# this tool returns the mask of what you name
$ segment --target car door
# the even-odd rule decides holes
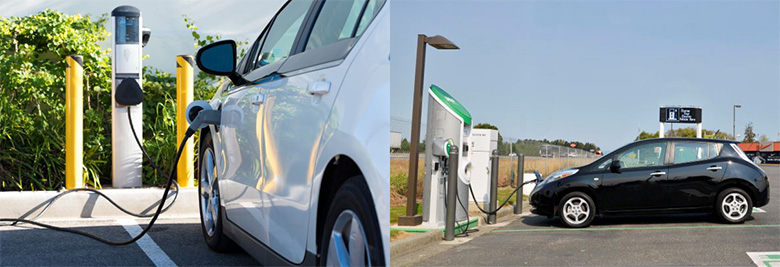
[[[668,142],[664,141],[653,141],[649,142],[643,142],[626,148],[615,154],[613,160],[619,160],[621,167],[616,173],[608,168],[604,174],[598,192],[604,211],[624,211],[660,208],[666,204],[665,195],[665,190],[661,182],[667,179],[667,174],[668,169],[666,165]]]
[[[275,241],[269,229],[274,213],[275,204],[263,190],[269,181],[268,164],[269,160],[265,157],[267,146],[263,139],[264,128],[268,123],[264,115],[266,107],[266,95],[268,91],[284,87],[288,80],[277,72],[290,56],[294,55],[296,42],[310,16],[316,2],[304,0],[287,2],[263,31],[239,66],[239,71],[248,83],[227,89],[227,96],[222,104],[222,124],[219,130],[222,138],[222,147],[226,158],[220,183],[222,198],[228,219],[253,237],[292,262],[301,262],[305,251],[302,247],[306,238],[303,232],[282,241]],[[288,227],[295,229],[305,229],[307,222],[304,215],[297,219],[288,221]],[[289,235],[290,230],[283,233]]]
[[[321,137],[328,121],[329,114],[343,79],[350,66],[346,61],[351,50],[380,7],[375,0],[333,0],[329,1],[292,1],[278,14],[252,54],[255,58],[250,65],[254,68],[246,77],[253,83],[232,96],[230,103],[236,105],[243,115],[243,122],[237,125],[237,140],[245,140],[246,145],[239,145],[243,159],[240,169],[244,177],[234,177],[229,196],[223,197],[230,200],[226,208],[230,220],[278,253],[292,262],[297,263],[302,261],[305,255],[309,222],[309,206],[311,199],[311,187]]]
[[[665,182],[668,191],[669,201],[669,207],[674,208],[684,208],[707,207],[711,206],[714,200],[716,192],[716,185],[722,178],[725,173],[728,163],[718,157],[723,144],[718,143],[701,141],[673,141],[672,165],[669,168],[669,179]]]

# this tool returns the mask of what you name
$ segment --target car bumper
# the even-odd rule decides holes
[[[755,207],[760,207],[764,206],[768,204],[770,200],[770,187],[768,184],[766,188],[764,191],[759,193],[759,195],[754,204]]]
[[[546,216],[551,217],[555,215],[555,205],[554,201],[552,197],[552,193],[548,190],[544,190],[544,186],[537,186],[531,193],[529,197],[531,206],[532,206],[531,211],[534,214]]]

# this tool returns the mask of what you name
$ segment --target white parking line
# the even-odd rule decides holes
[[[765,213],[766,211],[762,209],[754,207],[752,212],[755,213]]]
[[[780,252],[746,252],[752,261],[759,267],[775,267],[780,266]]]
[[[156,266],[177,266],[157,244],[146,234],[135,242],[144,252],[155,265]],[[116,220],[117,223],[123,226],[126,231],[133,237],[137,235],[142,232],[142,228],[137,224],[135,220],[131,219],[123,219],[119,220]]]

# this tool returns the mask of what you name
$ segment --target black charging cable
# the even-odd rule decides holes
[[[467,217],[465,229],[459,234],[455,236],[459,236],[461,235],[465,237],[468,237],[470,222],[470,216],[468,210],[459,197],[459,194],[456,193],[456,198],[461,207],[464,211]],[[460,224],[458,224],[458,228],[461,228]]]
[[[523,185],[531,183],[535,183],[537,181],[533,180],[535,181],[530,181],[522,183],[521,186],[517,186],[503,203],[495,210],[490,212],[483,209],[478,203],[472,188],[470,184],[469,185],[469,190],[477,208],[481,211],[486,214],[491,215],[495,214],[505,206],[515,193],[517,193],[520,188],[522,188],[522,184]],[[514,203],[517,205],[522,205],[522,203]]]
[[[196,131],[188,129],[176,153],[172,170],[169,175],[167,184],[157,210],[154,214],[138,214],[130,212],[126,210],[117,204],[110,198],[101,192],[94,189],[86,188],[82,188],[72,189],[61,193],[49,202],[42,212],[38,214],[37,218],[41,216],[55,200],[66,194],[78,191],[87,191],[96,193],[105,198],[112,204],[120,210],[127,214],[137,217],[153,217],[145,228],[139,234],[132,238],[127,240],[117,241],[110,240],[88,232],[41,223],[30,219],[16,218],[0,218],[0,222],[12,222],[9,226],[14,226],[20,222],[27,223],[49,229],[82,235],[110,245],[124,245],[133,243],[139,239],[149,231],[156,221],[160,214],[169,208],[175,201],[178,196],[179,186],[175,181],[174,176],[178,162],[186,142]],[[130,113],[130,107],[128,107],[128,116],[132,131],[137,143],[144,154],[155,169],[157,169],[159,173],[163,173],[151,159],[141,144],[134,130]],[[176,194],[170,205],[164,208],[168,194],[172,185],[176,186]]]
[[[456,236],[463,235],[468,236],[467,232],[468,230],[468,223],[469,219],[468,210],[465,208],[460,200],[456,189],[456,198],[460,204],[460,205],[466,213],[467,219],[467,221],[465,229],[462,233],[454,235]],[[448,178],[445,182],[444,199],[445,199],[444,204],[445,212],[448,208],[447,203],[446,198],[447,200],[447,193],[448,195],[446,188],[448,188],[449,179]],[[457,229],[461,229],[462,227],[460,223],[456,219],[455,221],[456,227]]]

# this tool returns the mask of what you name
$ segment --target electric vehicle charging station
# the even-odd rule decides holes
[[[471,137],[472,147],[471,161],[473,168],[471,179],[471,185],[477,201],[482,203],[475,203],[485,207],[488,205],[490,198],[490,176],[493,171],[490,158],[493,151],[497,149],[498,145],[498,131],[490,129],[473,129]],[[473,198],[469,198],[469,202],[474,202]]]
[[[142,50],[149,38],[150,30],[142,28],[142,18],[140,10],[131,6],[123,5],[112,10],[110,23],[114,28],[112,42],[112,142],[112,187],[119,188],[140,187],[142,183],[142,151],[135,143],[132,128],[137,136],[142,136],[142,103],[143,99],[142,82]],[[131,128],[128,112],[128,107],[133,124]]]
[[[470,113],[455,99],[444,90],[432,84],[428,92],[428,105],[427,128],[425,142],[425,162],[423,204],[423,224],[430,227],[439,227],[444,226],[446,208],[456,208],[455,221],[462,221],[467,219],[469,192],[468,186],[470,182],[472,166],[470,154],[472,125]],[[446,184],[448,175],[447,170],[449,158],[449,148],[455,144],[459,149],[457,175],[457,197],[460,202],[456,202],[456,207],[445,207]]]

